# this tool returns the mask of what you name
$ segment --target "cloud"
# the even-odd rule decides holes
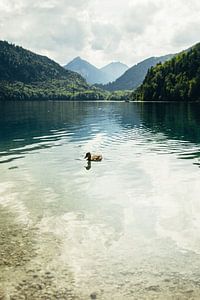
[[[92,38],[91,45],[92,49],[97,50],[101,50],[107,52],[113,51],[117,49],[115,48],[118,48],[121,38],[120,30],[110,23],[100,23],[95,22],[97,23],[92,24]]]
[[[200,34],[199,30],[200,26],[200,22],[196,21],[192,22],[190,22],[184,25],[179,29],[177,31],[174,35],[173,40],[174,45],[177,46],[188,47],[200,41]]]
[[[153,21],[154,21],[154,17],[159,9],[159,7],[157,3],[152,1],[148,2],[137,2],[133,5],[131,5],[129,10],[125,16],[124,24],[124,28],[126,32],[131,34],[134,35],[138,35],[144,33],[147,28],[152,25]]]
[[[162,0],[120,0],[116,1],[112,0],[64,0],[0,0],[0,39],[4,39],[22,46],[38,53],[44,54],[49,56],[62,64],[66,63],[74,57],[79,55],[97,65],[100,66],[114,60],[120,60],[130,65],[148,57],[162,55],[169,53],[175,53],[182,50],[199,41],[198,29],[200,26],[200,4],[199,0],[170,0],[166,1]]]
[[[194,44],[200,41],[200,35],[199,31],[200,25],[200,3],[198,0],[194,0],[190,1],[183,0],[182,7],[179,6],[179,9],[177,14],[177,18],[175,30],[173,31],[172,38],[172,44],[176,47],[189,47]]]
[[[64,61],[64,57],[59,56],[59,50],[65,47],[66,51],[65,57],[68,55],[69,49],[73,49],[75,52],[81,51],[87,43],[88,32],[87,25],[84,20],[85,16],[85,12],[80,9],[81,7],[85,7],[89,1],[77,0],[69,1],[63,0],[59,1],[51,0],[47,0],[42,2],[37,0],[33,1],[26,0],[16,1],[11,0],[8,5],[5,1],[1,3],[0,15],[2,16],[1,23],[1,39],[5,39],[33,50],[42,54],[46,54],[50,53],[59,61],[63,59]]]

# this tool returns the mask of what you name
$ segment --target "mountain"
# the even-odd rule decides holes
[[[44,56],[38,55],[30,51],[14,45],[4,41],[0,41],[0,80],[16,81],[25,82],[23,83],[39,82],[52,79],[68,79],[85,84],[85,82],[83,78],[77,74],[66,70],[58,64],[52,60]]]
[[[107,65],[100,69],[91,64],[87,61],[79,57],[77,57],[74,59],[66,65],[64,67],[65,69],[73,71],[78,73],[85,78],[88,83],[91,84],[106,84],[116,79],[124,73],[128,68],[126,65],[119,62],[113,62]]]
[[[103,73],[107,74],[108,82],[112,82],[118,78],[127,71],[129,67],[126,65],[120,62],[113,62],[109,64],[100,69]]]
[[[45,56],[38,55],[30,51],[18,46],[16,46],[5,41],[0,41],[0,99],[75,99],[76,97],[80,99],[98,99],[103,97],[100,90],[90,87],[80,75],[74,72],[66,70],[54,61]]]
[[[107,75],[93,65],[88,62],[87,61],[80,58],[81,57],[76,57],[76,58],[66,65],[63,67],[67,70],[70,70],[78,73],[85,78],[88,83],[91,84],[100,83],[104,83],[108,82]]]
[[[146,59],[130,68],[120,77],[115,81],[106,85],[99,85],[100,88],[110,91],[125,90],[132,90],[137,88],[143,81],[147,73],[148,69],[160,62],[164,62],[169,59],[173,57],[173,55],[168,55],[164,56],[158,57],[153,57]]]
[[[155,101],[200,101],[200,42],[190,49],[180,53],[175,56],[170,60],[164,63],[151,68],[148,72],[142,85],[137,89],[133,95],[135,100],[150,101],[148,100]]]

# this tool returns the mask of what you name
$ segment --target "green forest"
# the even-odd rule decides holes
[[[0,41],[0,100],[52,100],[56,99],[61,100],[100,100],[109,98],[110,94],[95,87],[88,85],[85,80],[77,73],[65,69],[55,62],[47,57],[39,55],[4,41]]]
[[[130,90],[134,90],[141,85],[146,75],[149,68],[156,65],[161,62],[162,63],[168,60],[174,56],[169,54],[164,56],[158,57],[153,57],[146,59],[130,68],[122,75],[117,79],[113,82],[111,82],[105,85],[96,85],[104,90],[111,91]]]
[[[89,85],[83,77],[77,73],[65,69],[57,63],[47,57],[39,55],[27,50],[4,41],[0,41],[0,100],[95,100],[122,100],[145,101],[200,101],[200,43],[186,51],[179,53],[163,63],[159,63],[155,66],[149,68],[142,84],[134,91],[116,91],[110,92],[102,89],[98,86]]]
[[[52,80],[50,81],[38,82],[27,84],[18,81],[14,82],[0,81],[0,100],[56,100],[54,99],[61,100],[102,100],[108,97],[107,93],[97,89],[86,89],[73,83],[70,84],[67,80]]]
[[[149,69],[143,83],[131,96],[133,100],[142,101],[200,101],[200,43],[199,43],[187,51],[181,53],[175,56],[170,60],[162,64],[157,64],[156,66]]]

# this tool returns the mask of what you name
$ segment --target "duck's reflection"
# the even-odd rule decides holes
[[[86,170],[90,170],[91,168],[91,161],[87,160],[87,166],[85,166]]]

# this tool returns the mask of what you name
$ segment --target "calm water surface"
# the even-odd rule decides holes
[[[163,299],[200,299],[200,294],[200,108],[200,104],[156,103],[54,102],[13,102],[0,104],[0,299],[34,299]],[[89,165],[83,159],[87,151],[102,153],[104,158],[102,162]]]

